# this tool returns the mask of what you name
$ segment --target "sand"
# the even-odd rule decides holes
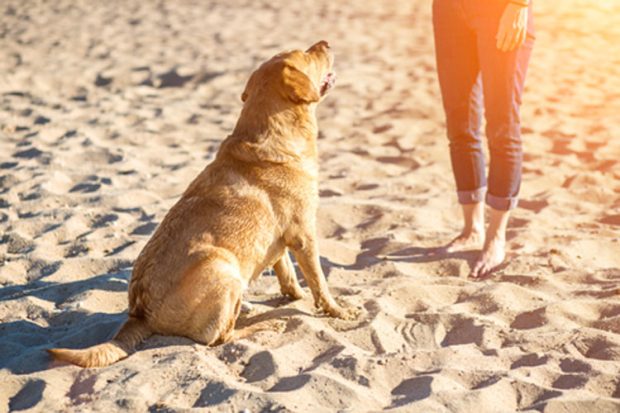
[[[538,36],[523,108],[525,159],[521,206],[514,211],[508,234],[510,252],[506,266],[490,279],[478,282],[466,278],[476,253],[432,254],[433,248],[446,242],[459,231],[459,209],[454,191],[435,69],[429,1],[173,1],[5,1],[0,11],[0,410],[48,412],[183,411],[193,408],[226,412],[322,411],[493,412],[528,411],[561,412],[620,412],[620,55],[615,51],[620,41],[620,3],[612,0],[537,1]],[[181,338],[153,336],[127,359],[100,370],[51,363],[44,349],[54,346],[84,347],[105,340],[126,317],[126,290],[132,263],[156,226],[189,182],[211,159],[237,119],[244,83],[255,66],[285,48],[304,48],[321,39],[329,40],[337,56],[338,85],[320,108],[321,204],[318,216],[322,263],[334,295],[362,310],[358,321],[335,320],[317,314],[309,298],[294,303],[281,298],[275,276],[266,274],[246,293],[254,308],[238,322],[239,327],[258,330],[249,337],[211,349]]]

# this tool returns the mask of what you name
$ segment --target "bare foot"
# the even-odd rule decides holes
[[[461,204],[464,221],[464,225],[462,233],[445,246],[440,249],[441,251],[449,253],[459,251],[474,249],[480,249],[484,242],[485,237],[484,228],[484,206],[482,202],[471,204]]]
[[[475,249],[480,249],[484,242],[484,235],[483,231],[472,230],[470,231],[464,231],[443,248],[444,251],[449,253],[454,252]]]
[[[480,279],[488,276],[498,268],[503,262],[505,258],[505,240],[500,238],[494,238],[484,244],[485,245],[470,274],[470,277]]]

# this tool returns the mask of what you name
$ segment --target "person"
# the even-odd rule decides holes
[[[444,248],[449,252],[482,247],[480,254],[472,268],[471,277],[480,278],[490,275],[505,259],[506,230],[510,212],[516,205],[521,182],[522,152],[519,111],[525,78],[534,40],[532,5],[529,0],[433,0],[433,21],[438,78],[445,112],[451,162],[459,201],[465,222],[462,232]],[[490,158],[488,181],[485,174],[485,163],[480,133],[483,105],[486,121],[486,129]],[[489,224],[485,233],[484,226],[484,200],[490,208]]]

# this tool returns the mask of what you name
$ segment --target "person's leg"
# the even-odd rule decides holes
[[[487,123],[486,131],[489,145],[490,159],[488,186],[486,202],[491,208],[489,227],[486,232],[484,246],[480,256],[474,266],[470,276],[478,278],[487,276],[505,260],[506,231],[510,210],[516,206],[521,180],[522,150],[519,113],[525,77],[533,43],[533,35],[531,31],[525,44],[513,52],[502,52],[496,48],[496,37],[498,23],[505,5],[500,2],[494,7],[484,2],[477,2],[482,5],[473,19],[476,28],[485,104],[485,112]]]
[[[433,22],[438,76],[446,118],[452,168],[456,185],[459,202],[462,206],[465,225],[461,234],[445,247],[450,251],[465,248],[481,246],[484,230],[483,202],[486,191],[485,163],[480,140],[481,94],[480,69],[475,32],[467,25],[460,0],[433,0]]]
[[[510,213],[506,210],[498,210],[491,207],[489,217],[489,224],[485,236],[484,245],[480,254],[473,266],[470,276],[474,278],[483,278],[491,274],[498,266],[504,262],[505,258],[506,238],[505,236]]]

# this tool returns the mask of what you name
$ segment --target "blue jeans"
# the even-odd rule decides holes
[[[482,202],[485,198],[487,204],[496,210],[510,210],[516,206],[521,182],[522,150],[519,110],[527,68],[534,40],[532,11],[530,4],[527,40],[523,46],[511,52],[501,52],[496,46],[496,37],[500,20],[508,0],[433,0],[433,21],[438,75],[446,118],[452,167],[456,183],[459,202],[463,204]],[[488,188],[480,133],[483,105],[486,121],[486,132],[490,156]]]

